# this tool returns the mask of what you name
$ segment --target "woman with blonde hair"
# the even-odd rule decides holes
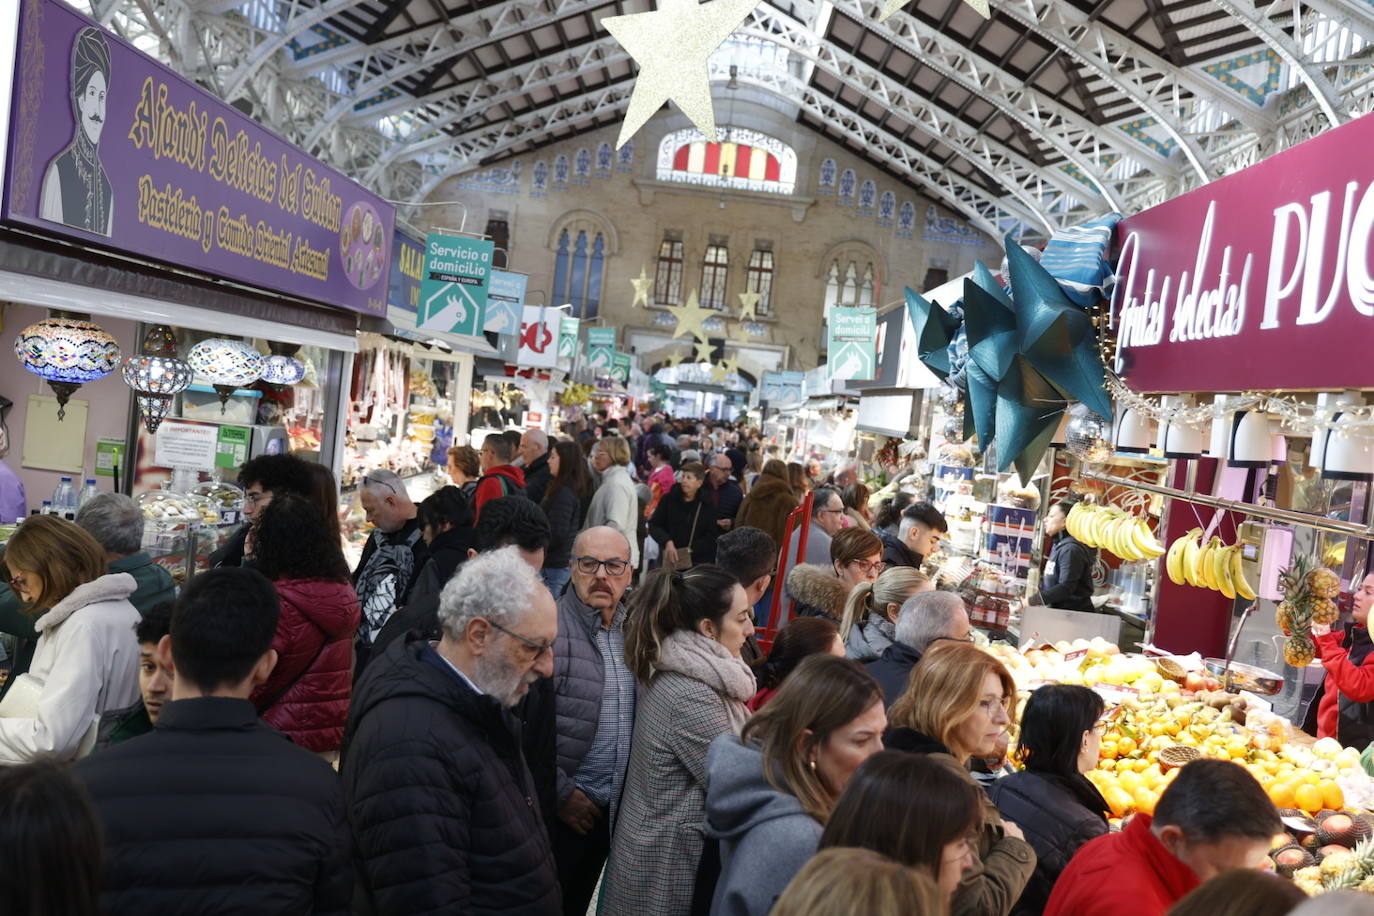
[[[39,636],[30,670],[16,680],[0,707],[0,764],[23,764],[47,755],[65,761],[90,751],[96,726],[104,712],[125,709],[141,699],[138,681],[139,647],[133,631],[141,616],[129,600],[138,585],[129,573],[107,574],[106,552],[92,535],[74,523],[55,516],[33,516],[24,522],[8,543],[4,558],[12,586],[27,606],[25,612],[38,617],[35,626]]]
[[[640,518],[639,501],[635,484],[629,473],[631,453],[627,439],[614,435],[608,435],[596,442],[591,452],[591,464],[600,478],[583,522],[583,529],[601,526],[612,527],[625,536],[630,543],[631,565],[636,568],[640,562],[638,523]]]
[[[890,729],[884,740],[889,748],[919,754],[944,755],[954,759],[971,785],[979,785],[966,770],[971,759],[991,757],[1006,738],[1006,727],[1011,724],[1016,695],[1015,683],[1001,661],[969,642],[943,641],[930,646],[913,671],[907,689],[889,709]],[[1008,916],[1030,879],[1038,859],[1017,825],[1003,820],[995,806],[978,787],[984,813],[972,867],[951,900],[952,916]]]
[[[733,576],[716,566],[703,564],[681,573],[661,567],[650,572],[631,599],[625,626],[624,664],[646,688],[638,701],[627,773],[604,884],[604,912],[629,916],[686,916],[691,910],[695,881],[704,846],[703,824],[705,809],[707,748],[718,735],[739,733],[747,718],[745,703],[755,691],[755,680],[739,653],[753,631],[752,612],[746,593]]]
[[[712,916],[765,916],[794,873],[813,855],[832,806],[861,762],[881,750],[886,721],[879,684],[856,663],[827,654],[805,658],[766,707],[748,720],[739,736],[723,735],[713,742],[707,756],[706,830],[721,843],[721,873],[711,908]]]
[[[822,851],[809,861],[789,884],[771,912],[771,916],[848,916],[859,913],[869,916],[945,916],[947,907],[935,884],[924,870],[908,867],[870,850],[859,848],[830,848]]]
[[[883,570],[874,582],[861,582],[852,589],[846,601],[844,613],[839,626],[839,634],[845,645],[847,657],[865,663],[879,658],[894,640],[897,617],[903,604],[912,596],[935,589],[934,582],[922,572],[912,567],[893,567]]]
[[[851,521],[852,525],[863,530],[872,530],[872,515],[868,508],[868,503],[871,491],[864,483],[856,481],[844,487],[841,494],[846,514]]]

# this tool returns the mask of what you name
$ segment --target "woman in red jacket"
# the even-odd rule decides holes
[[[1313,625],[1312,632],[1321,662],[1327,673],[1317,715],[1318,737],[1336,737],[1343,745],[1363,750],[1374,738],[1374,647],[1367,628],[1370,611],[1374,604],[1374,573],[1365,577],[1353,597],[1353,624],[1343,632],[1332,632],[1329,626]]]
[[[351,700],[353,651],[351,642],[360,622],[360,606],[338,541],[331,537],[318,509],[305,498],[291,494],[278,495],[259,516],[249,538],[250,564],[273,581],[281,601],[281,611],[272,647],[279,657],[271,676],[250,696],[264,722],[286,733],[296,744],[326,756],[338,754]]]

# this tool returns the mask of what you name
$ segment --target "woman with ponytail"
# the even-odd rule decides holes
[[[753,631],[751,607],[745,592],[734,577],[709,563],[679,573],[662,567],[649,573],[631,599],[625,629],[625,664],[646,689],[638,705],[624,793],[614,831],[602,902],[605,916],[685,916],[693,911],[693,893],[705,843],[704,832],[707,748],[718,735],[740,732],[748,714],[745,704],[756,691],[755,678],[739,653]]]
[[[920,571],[911,567],[892,567],[882,572],[874,582],[863,582],[854,587],[848,596],[839,629],[839,635],[844,644],[847,657],[864,663],[877,659],[893,641],[897,616],[903,604],[912,596],[935,589],[934,583]]]

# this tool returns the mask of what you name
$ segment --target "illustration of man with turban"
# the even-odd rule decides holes
[[[100,159],[99,143],[106,117],[106,106],[111,74],[110,51],[102,30],[85,26],[74,38],[71,59],[71,87],[76,125],[71,143],[49,163],[44,176],[40,209],[41,218],[106,236],[112,235],[112,186]]]

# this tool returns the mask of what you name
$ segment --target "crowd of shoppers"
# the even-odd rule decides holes
[[[1016,773],[1000,775],[1018,698],[1007,668],[973,642],[966,606],[919,570],[948,529],[932,506],[895,499],[871,513],[867,489],[848,468],[823,483],[813,469],[765,456],[746,430],[650,419],[552,440],[536,430],[449,450],[452,483],[416,505],[395,473],[375,470],[362,479],[357,496],[374,529],[353,571],[339,548],[336,489],[327,472],[288,455],[253,459],[240,475],[250,500],[245,527],[177,596],[166,573],[141,552],[142,515],[130,499],[110,493],[87,502],[74,523],[46,515],[27,520],[7,545],[8,588],[0,585],[0,628],[32,642],[0,706],[0,836],[14,867],[0,870],[0,910],[25,914],[528,914],[532,916],[836,916],[853,913],[981,916],[1289,913],[1293,886],[1254,871],[1280,827],[1277,812],[1248,770],[1207,759],[1183,766],[1155,807],[1111,834],[1107,804],[1084,774],[1098,765],[1105,703],[1088,688],[1048,684],[1031,692],[1019,724]],[[787,622],[756,640],[756,610],[775,585],[786,594]]]

